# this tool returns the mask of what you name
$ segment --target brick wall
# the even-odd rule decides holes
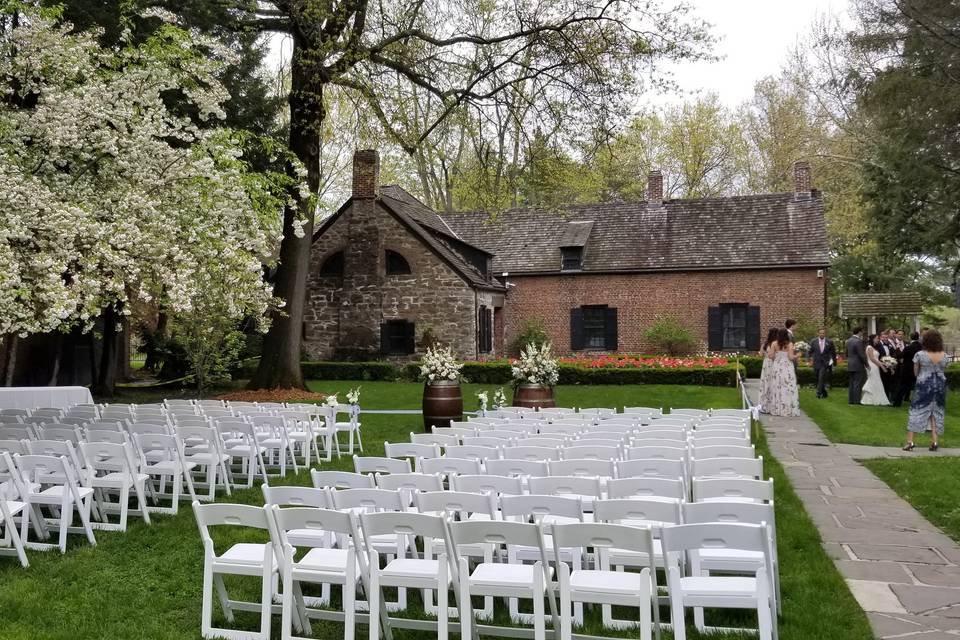
[[[417,350],[422,354],[424,333],[429,329],[440,342],[451,345],[460,358],[476,358],[476,297],[474,291],[444,262],[433,253],[415,236],[373,199],[356,199],[312,246],[304,329],[304,351],[307,358],[316,359],[377,358],[380,353],[380,323],[392,319],[405,319],[415,323]],[[411,275],[385,275],[385,253],[388,249],[401,254],[411,266]],[[344,251],[344,278],[320,277],[319,271],[326,258],[340,250]]]
[[[817,278],[817,269],[783,269],[731,271],[612,275],[523,276],[510,274],[509,280],[516,286],[508,291],[504,312],[505,340],[508,345],[521,329],[526,318],[539,317],[544,320],[558,354],[570,354],[570,309],[585,305],[607,305],[618,309],[618,351],[626,353],[653,352],[653,346],[645,342],[643,332],[661,317],[674,316],[691,328],[706,346],[708,325],[707,308],[723,303],[744,303],[760,307],[762,336],[771,326],[782,326],[787,316],[803,314],[822,321],[826,278]]]

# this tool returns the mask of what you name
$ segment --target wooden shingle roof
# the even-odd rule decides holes
[[[840,298],[840,317],[845,318],[862,318],[876,316],[919,315],[922,311],[922,300],[920,294],[915,292],[895,292],[893,293],[870,293],[842,294]]]
[[[829,267],[829,257],[821,194],[815,189],[810,195],[798,197],[791,193],[666,201],[660,206],[639,202],[608,203],[566,206],[558,210],[526,208],[507,210],[493,218],[481,212],[443,213],[442,219],[462,240],[495,254],[493,272],[517,274],[560,273],[562,246],[576,238],[577,246],[586,246],[582,273],[787,267]],[[593,224],[571,226],[577,222]]]

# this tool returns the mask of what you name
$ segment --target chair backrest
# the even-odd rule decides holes
[[[560,459],[560,448],[543,446],[513,446],[507,447],[503,450],[503,458],[510,460],[533,460],[540,461]]]
[[[656,477],[673,479],[686,476],[686,465],[683,461],[664,459],[635,459],[617,462],[617,472],[619,478],[644,477]]]
[[[431,458],[441,456],[439,444],[425,444],[412,442],[404,443],[394,443],[384,442],[384,448],[386,457],[391,458],[411,458],[415,459],[419,457]]]
[[[630,429],[623,431],[592,430],[582,433],[574,443],[580,445],[587,441],[593,444],[611,444],[614,446],[620,446],[629,435]]]
[[[700,409],[670,408],[670,416],[688,416],[696,418],[705,418],[709,416],[709,411]]]
[[[358,531],[358,521],[354,513],[325,508],[309,507],[299,507],[281,508],[275,504],[271,504],[269,510],[283,544],[291,544],[287,541],[286,532],[297,530],[314,530],[318,532],[333,533],[342,536],[349,536],[356,541],[361,540]],[[318,535],[311,540],[322,540]]]
[[[488,475],[456,475],[452,480],[455,490],[459,492],[482,493],[496,495],[502,494],[507,495],[520,495],[524,494],[521,478],[516,476]]]
[[[354,463],[354,469],[356,473],[410,473],[412,469],[409,461],[405,458],[399,459],[395,458],[368,456],[357,456],[355,455],[353,459]]]
[[[707,447],[742,447],[748,450],[751,446],[749,440],[742,435],[729,435],[711,436],[694,436],[691,440],[691,445],[696,452]],[[752,457],[748,455],[738,456],[739,457]],[[710,456],[713,457],[725,457],[723,456]]]
[[[710,523],[686,524],[663,528],[661,536],[662,549],[666,553],[678,553],[708,549],[728,549],[759,552],[767,552],[767,541],[766,526],[751,524],[710,522]]]
[[[262,488],[265,504],[296,507],[308,507],[326,509],[331,507],[327,490],[310,487],[292,486],[271,486],[263,483]]]
[[[32,416],[37,417],[51,417],[58,418],[64,415],[64,410],[57,408],[39,408],[32,411]]]
[[[334,507],[339,510],[346,509],[361,509],[368,512],[381,511],[403,511],[404,505],[400,492],[373,488],[374,489],[343,489],[330,492]]]
[[[95,442],[106,443],[123,444],[129,441],[126,433],[119,431],[95,429],[86,427],[83,434],[85,442]]]
[[[133,436],[134,443],[141,456],[141,461],[145,463],[145,454],[148,452],[164,452],[163,460],[170,461],[180,461],[180,453],[181,455],[180,442],[176,436],[162,433],[135,433]]]
[[[474,445],[459,445],[455,446],[446,447],[445,454],[451,457],[472,459],[480,461],[491,460],[495,460],[500,458],[500,449],[495,447]]]
[[[77,426],[82,426],[96,419],[95,415],[83,416],[69,415],[69,414],[59,419],[61,424],[67,424]]]
[[[6,424],[0,427],[0,439],[9,440],[15,440],[30,439],[35,437],[32,428],[26,425],[16,425]]]
[[[420,512],[425,513],[440,514],[444,513],[464,519],[470,515],[477,514],[493,518],[496,511],[496,497],[490,493],[469,492],[461,491],[429,491],[415,494],[415,505]]]
[[[131,475],[135,472],[136,467],[133,460],[133,454],[131,446],[127,443],[97,442],[80,442],[79,448],[85,467],[91,471],[99,471],[116,472],[118,464],[122,472]]]
[[[421,473],[438,474],[445,476],[457,474],[480,474],[482,470],[480,461],[476,459],[460,458],[444,456],[439,458],[420,458],[417,463]]]
[[[566,476],[551,476],[547,477],[532,477],[528,479],[530,494],[569,496],[586,496],[600,498],[602,494],[600,480],[596,477]]]
[[[375,476],[376,486],[381,489],[397,491],[398,490],[412,494],[417,492],[434,491],[443,491],[443,483],[440,476],[435,474],[413,473],[396,473],[385,475],[378,473]]]
[[[694,478],[692,482],[692,489],[693,501],[698,502],[708,500],[730,501],[729,500],[768,502],[774,500],[774,491],[773,480],[757,480],[746,478],[733,477],[731,478]]]
[[[53,427],[48,425],[36,428],[37,434],[40,439],[68,441],[76,445],[82,439],[78,428],[74,427]]]
[[[635,440],[656,440],[665,442],[673,442],[679,444],[686,442],[688,435],[687,429],[682,428],[668,429],[654,428],[650,426],[641,429],[635,435]]]
[[[423,513],[403,512],[377,512],[373,513],[364,513],[360,515],[361,528],[369,546],[373,536],[379,536],[389,534],[401,535],[410,538],[421,538],[432,541],[439,540],[447,541],[447,528],[443,517]],[[443,552],[447,551],[444,545]]]
[[[638,446],[631,446],[626,451],[626,459],[663,459],[683,461],[688,458],[688,451],[686,447],[680,446],[661,446],[646,444]]]
[[[755,448],[751,445],[730,445],[726,446],[694,446],[693,451],[693,456],[695,459],[704,458],[751,458],[755,457]]]
[[[452,427],[440,428],[434,428],[432,432],[436,434],[445,435],[452,435],[459,438],[468,437],[472,437],[477,435],[477,430],[474,426],[456,427],[450,426]]]
[[[462,438],[462,445],[472,447],[476,446],[485,447],[490,447],[496,449],[510,444],[510,439],[496,436],[488,436],[487,433],[494,433],[492,432],[480,432],[485,434],[481,436],[467,436]]]
[[[321,471],[313,469],[310,471],[312,483],[314,488],[337,489],[354,489],[369,488],[371,489],[375,487],[375,481],[373,476],[350,472],[340,471]]]
[[[524,521],[531,518],[538,522],[547,516],[556,516],[575,519],[582,521],[583,514],[581,501],[579,497],[548,495],[530,495],[511,496],[505,495],[500,497],[501,512],[505,518],[512,518]]]
[[[759,479],[763,474],[763,457],[754,458],[695,458],[692,463],[692,477],[698,478],[707,477],[743,477]]]
[[[535,426],[531,424],[522,421],[518,422],[506,423],[498,425],[496,431],[508,433],[512,433],[514,438],[519,434],[527,434],[535,430]],[[488,432],[483,435],[490,435]]]
[[[682,521],[681,501],[662,498],[629,498],[627,499],[617,499],[599,500],[594,502],[594,520],[602,522],[638,524],[655,527],[680,524]]]
[[[608,481],[607,488],[609,499],[641,497],[659,497],[686,500],[685,484],[683,478],[638,477],[613,479]]]
[[[28,409],[20,408],[5,408],[0,410],[0,415],[9,416],[16,416],[25,417],[30,415],[30,411]]]
[[[585,429],[582,421],[575,421],[575,423],[555,422],[548,424],[541,424],[538,428],[538,433],[545,435],[576,435]]]
[[[707,502],[687,503],[683,505],[683,517],[685,523],[733,522],[738,523],[765,524],[772,527],[775,520],[774,505],[739,501],[724,502],[718,501],[714,502]]]
[[[7,452],[12,455],[17,454],[26,455],[30,453],[25,439],[0,439],[0,452]]]
[[[543,541],[539,525],[523,522],[501,521],[487,521],[469,520],[471,521],[451,522],[449,526],[454,547],[464,545],[487,544],[495,546],[507,545],[540,548],[543,552]]]
[[[433,433],[410,433],[410,439],[411,443],[419,444],[438,445],[442,447],[460,445],[460,436],[452,434],[439,433],[436,431]]]
[[[195,517],[204,544],[212,550],[213,544],[208,528],[214,526],[235,526],[252,528],[260,530],[273,531],[265,508],[250,505],[221,503],[210,503],[202,504],[195,500],[192,504]]]
[[[553,437],[537,435],[530,435],[530,436],[518,439],[514,443],[514,447],[527,447],[531,446],[535,447],[554,448],[565,446],[567,441],[561,437]],[[507,455],[507,450],[503,453]]]
[[[625,406],[623,410],[623,414],[632,415],[638,414],[641,415],[662,415],[662,408],[654,407],[644,407],[640,406],[628,407]]]
[[[25,422],[28,418],[17,416],[8,416],[0,415],[0,425],[21,424]],[[41,416],[36,418],[37,424],[41,424],[44,422],[54,420],[50,417]]]
[[[564,459],[587,459],[610,460],[616,460],[620,458],[621,450],[618,446],[592,445],[584,446],[569,446],[562,449],[561,452]]]
[[[548,530],[551,535],[556,558],[561,558],[560,550],[566,548],[591,548],[595,550],[625,550],[643,553],[652,558],[654,553],[653,539],[650,530],[639,527],[605,523],[554,523]]]
[[[612,478],[615,474],[615,465],[613,461],[607,460],[577,459],[565,459],[557,461],[552,460],[548,462],[549,475],[554,476],[567,476],[600,477]]]
[[[487,473],[494,475],[509,476],[545,476],[549,474],[548,462],[541,460],[520,460],[504,459],[502,460],[488,460],[485,465]]]
[[[182,426],[178,424],[175,430],[175,435],[183,441],[200,441],[204,445],[212,447],[216,450],[220,448],[218,431],[210,426]]]
[[[723,416],[727,416],[741,418],[749,420],[750,416],[750,412],[749,409],[710,409],[710,417]]]
[[[695,422],[694,418],[678,416],[679,417],[664,417],[651,420],[647,427],[648,429],[678,430],[682,429],[687,430],[691,430]]]
[[[31,455],[38,456],[54,457],[58,458],[62,457],[67,459],[73,465],[74,469],[79,469],[80,465],[80,460],[77,455],[75,446],[72,442],[65,440],[33,440],[25,442],[28,449]]]
[[[169,426],[162,424],[143,422],[138,421],[129,425],[127,429],[129,433],[145,435],[149,434],[162,435],[171,435],[171,430]]]

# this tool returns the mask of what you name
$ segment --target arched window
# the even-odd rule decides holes
[[[403,256],[396,252],[387,249],[385,253],[386,261],[386,275],[406,275],[411,274],[411,269],[409,264]]]
[[[331,255],[325,260],[320,269],[319,275],[322,277],[343,277],[344,271],[344,255],[342,250]]]

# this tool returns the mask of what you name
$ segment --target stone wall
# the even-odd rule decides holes
[[[308,359],[367,359],[380,357],[380,324],[386,320],[401,319],[415,322],[417,353],[425,351],[424,334],[430,334],[441,343],[450,344],[460,358],[476,358],[476,312],[479,295],[465,281],[400,222],[372,198],[354,198],[352,203],[312,246],[304,329],[304,353]],[[385,253],[387,249],[402,255],[411,266],[411,275],[385,275]],[[319,277],[321,266],[328,257],[340,250],[344,251],[344,277]]]
[[[665,273],[656,274],[525,276],[511,274],[509,279],[515,286],[509,289],[504,310],[505,342],[509,345],[528,318],[543,318],[557,354],[570,355],[570,309],[586,305],[607,305],[618,309],[618,351],[626,353],[652,352],[655,348],[644,340],[643,332],[659,318],[675,316],[693,330],[703,343],[707,344],[708,308],[723,303],[744,303],[760,307],[761,335],[765,336],[767,328],[782,325],[787,316],[803,314],[819,321],[823,320],[826,278],[817,276],[817,269],[757,270]]]

